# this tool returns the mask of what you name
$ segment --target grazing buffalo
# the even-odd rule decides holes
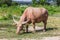
[[[19,34],[23,27],[23,25],[26,25],[26,32],[28,32],[28,24],[32,23],[34,30],[33,32],[35,32],[35,23],[38,23],[43,22],[44,23],[44,27],[43,31],[46,31],[46,27],[48,16],[48,11],[44,8],[39,8],[33,7],[29,7],[27,8],[26,8],[19,21],[17,22],[13,17],[13,19],[17,26],[17,30],[16,33]]]

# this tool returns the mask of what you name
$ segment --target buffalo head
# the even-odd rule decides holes
[[[13,19],[14,23],[17,27],[17,31],[16,32],[18,35],[23,28],[23,25],[27,23],[29,21],[21,21],[21,19],[18,21],[15,20],[13,16]]]

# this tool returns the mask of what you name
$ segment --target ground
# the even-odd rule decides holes
[[[8,39],[4,38],[5,39],[0,39],[1,40],[60,40],[60,36],[55,36],[57,37],[49,37],[37,38],[39,39],[35,38],[37,39],[33,38],[21,38],[23,39],[19,38],[12,38]]]
[[[17,26],[13,25],[13,21],[11,20],[0,20],[0,40],[60,40],[60,17],[56,16],[49,16],[47,25],[46,32],[44,32],[42,31],[43,27],[43,23],[42,22],[40,23],[36,23],[36,33],[34,33],[30,32],[31,31],[33,30],[32,25],[31,23],[29,26],[29,32],[30,33],[28,33],[21,31],[21,34],[17,35],[16,32],[16,27]]]

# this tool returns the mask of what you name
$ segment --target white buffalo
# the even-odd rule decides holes
[[[33,7],[30,7],[26,8],[19,21],[17,21],[13,18],[14,21],[17,25],[17,31],[16,32],[18,35],[23,27],[23,24],[27,24],[26,27],[26,32],[28,32],[28,24],[32,23],[33,25],[34,31],[32,32],[35,32],[35,23],[38,23],[43,22],[44,24],[44,29],[42,30],[46,31],[46,27],[48,16],[48,11],[44,8],[39,8]]]

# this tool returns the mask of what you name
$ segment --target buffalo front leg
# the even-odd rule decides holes
[[[47,22],[45,21],[43,21],[44,25],[44,27],[43,31],[45,32],[46,30],[46,26]]]
[[[26,25],[26,31],[28,34],[28,25]]]
[[[33,23],[33,33],[35,33],[35,23]]]

